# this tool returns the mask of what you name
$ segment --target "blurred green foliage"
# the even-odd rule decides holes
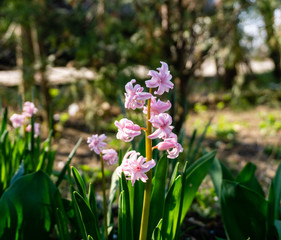
[[[278,13],[279,7],[277,0],[250,1],[246,0],[208,1],[197,2],[193,1],[149,1],[141,2],[137,0],[100,1],[36,0],[5,0],[0,3],[0,46],[6,50],[0,52],[0,70],[15,67],[23,70],[25,82],[23,89],[28,93],[31,85],[35,84],[34,77],[36,72],[41,71],[45,74],[48,67],[55,66],[73,66],[77,68],[86,67],[93,69],[96,74],[95,81],[88,84],[82,79],[71,86],[71,91],[59,89],[59,93],[53,90],[48,91],[48,85],[40,84],[41,95],[36,96],[43,100],[45,108],[51,103],[58,112],[74,101],[83,101],[86,106],[85,119],[89,125],[93,125],[99,116],[99,112],[92,107],[95,100],[97,104],[105,100],[112,103],[117,101],[118,89],[126,83],[140,67],[155,69],[161,59],[169,64],[172,74],[175,78],[177,92],[174,98],[174,119],[178,133],[185,118],[185,102],[195,86],[199,83],[203,92],[229,91],[231,97],[223,101],[227,102],[233,97],[232,105],[242,107],[253,103],[258,104],[266,102],[272,102],[271,93],[262,94],[256,99],[243,94],[248,88],[251,93],[256,94],[256,87],[265,86],[272,88],[271,83],[275,83],[275,89],[280,89],[280,35],[280,26],[274,20],[274,14]],[[264,76],[252,72],[250,61],[256,58],[263,59],[267,57],[271,58],[274,65],[273,73]],[[202,70],[203,64],[206,59],[211,59],[215,60],[216,75],[209,80],[198,73]],[[261,22],[259,30],[255,33],[247,31],[248,25],[253,26],[255,21]],[[147,69],[138,75],[139,81],[147,78]],[[247,73],[241,73],[241,63],[247,69]],[[262,43],[256,44],[256,36],[261,36]]]

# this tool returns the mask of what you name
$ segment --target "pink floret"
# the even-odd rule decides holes
[[[175,127],[169,125],[173,124],[172,123],[172,119],[170,115],[166,113],[161,113],[158,115],[154,116],[153,115],[149,121],[151,122],[153,127],[158,129],[155,132],[148,136],[148,138],[152,139],[159,138],[168,138],[171,133],[173,128]]]
[[[24,103],[23,108],[23,115],[27,117],[31,117],[32,115],[37,113],[38,109],[35,107],[34,103],[28,101]]]
[[[119,120],[119,122],[115,120],[115,126],[118,128],[117,139],[124,140],[122,141],[128,142],[132,141],[134,138],[135,137],[141,134],[141,127],[126,118]]]
[[[124,172],[125,176],[127,176],[127,179],[132,181],[132,185],[133,187],[136,180],[142,180],[140,181],[146,182],[148,178],[146,174],[145,173],[147,172],[156,165],[155,161],[153,160],[146,162],[146,158],[145,158],[135,151],[129,151],[124,157],[122,164],[117,168],[117,173],[121,178],[121,172]]]
[[[169,92],[170,89],[173,89],[174,84],[170,81],[172,79],[172,75],[171,75],[169,70],[168,69],[168,65],[164,62],[159,62],[162,64],[161,68],[157,68],[158,72],[153,70],[150,70],[148,74],[152,78],[149,80],[145,81],[146,86],[149,88],[154,88],[158,87],[157,91],[153,92],[156,94],[161,95],[165,92]]]
[[[137,108],[143,108],[144,104],[145,104],[145,100],[150,99],[152,95],[149,93],[143,92],[143,87],[142,87],[138,84],[137,83],[134,87],[133,85],[136,81],[137,80],[133,79],[131,81],[126,84],[125,89],[126,90],[125,97],[125,106],[127,109],[131,109],[130,108],[134,110]]]
[[[150,110],[151,116],[160,115],[158,114],[163,113],[167,111],[171,108],[171,104],[169,100],[166,103],[158,99],[156,102],[156,97],[152,97],[151,100],[151,106]],[[143,112],[143,113],[147,114],[147,107],[144,107]]]
[[[38,123],[34,123],[34,137],[38,137],[40,134],[40,124]],[[26,132],[31,132],[32,127],[30,123],[26,128]]]
[[[163,150],[167,150],[168,154],[168,158],[174,159],[174,158],[178,157],[179,153],[184,151],[180,143],[177,142],[177,138],[171,137],[172,138],[168,138],[164,139],[164,141],[157,144],[158,150],[162,151]]]
[[[106,139],[106,136],[103,134],[99,136],[100,135],[95,134],[90,137],[88,137],[87,142],[89,145],[90,150],[94,150],[96,154],[100,154],[102,152],[103,148],[107,147],[106,146],[106,143],[102,142]]]
[[[104,161],[107,162],[108,165],[112,165],[118,162],[118,156],[117,152],[113,149],[104,149],[106,150],[102,150],[103,158]]]
[[[25,118],[25,116],[23,115],[18,114],[14,114],[10,117],[10,121],[11,121],[14,128],[17,128],[23,126]]]

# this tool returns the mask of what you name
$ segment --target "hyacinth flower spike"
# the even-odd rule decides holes
[[[100,155],[101,163],[102,181],[103,201],[103,207],[104,223],[105,239],[107,240],[108,238],[107,225],[107,207],[106,188],[104,170],[104,162],[105,160],[108,164],[112,164],[118,161],[117,153],[115,150],[111,149],[103,149],[106,147],[106,143],[103,141],[107,138],[105,134],[99,135],[95,134],[88,138],[87,142],[89,145],[90,150],[94,150],[96,154]]]
[[[174,85],[171,81],[172,77],[168,68],[168,66],[165,62],[161,62],[161,67],[156,69],[159,71],[150,70],[148,74],[152,79],[145,81],[146,87],[149,88],[149,93],[142,92],[144,89],[133,79],[125,85],[125,108],[134,110],[137,108],[141,108],[146,115],[146,129],[142,128],[126,118],[116,121],[115,124],[118,129],[117,138],[129,143],[137,136],[141,134],[141,130],[145,130],[145,148],[146,156],[144,157],[135,151],[129,151],[124,157],[122,163],[116,170],[119,177],[123,171],[128,181],[129,179],[133,186],[138,179],[146,183],[145,185],[143,205],[139,240],[146,240],[147,236],[152,186],[152,168],[155,167],[155,162],[152,158],[152,153],[153,149],[163,150],[167,150],[169,158],[176,158],[183,149],[181,145],[177,142],[177,137],[173,132],[172,119],[170,115],[166,113],[171,107],[170,101],[164,102],[152,95],[152,88],[158,88],[154,93],[158,95],[161,95],[174,87]],[[152,139],[155,139],[156,137],[164,140],[156,146],[152,147]],[[157,129],[152,133],[152,127]],[[147,100],[147,106],[144,105]]]
[[[31,128],[32,128],[30,123],[31,121],[31,117],[37,113],[38,111],[39,110],[35,107],[34,103],[28,101],[26,102],[25,102],[23,106],[23,110],[22,114],[13,114],[10,118],[11,123],[12,121],[12,125],[14,128],[18,128],[23,127],[23,136],[25,136],[25,132],[31,132]],[[39,136],[40,132],[39,125],[40,127],[39,123],[34,123],[34,135],[35,137]],[[26,126],[27,124],[27,128]]]

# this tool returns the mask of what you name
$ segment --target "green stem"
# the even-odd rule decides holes
[[[151,194],[152,186],[152,169],[147,173],[148,179],[145,185],[144,196],[143,206],[141,223],[140,234],[139,240],[146,240],[147,238],[148,224],[149,219],[150,203]],[[149,120],[150,118],[151,99],[149,99],[147,105],[147,127],[145,135],[146,139],[146,155],[147,161],[153,160],[152,159],[152,140],[147,137],[152,133],[152,125]],[[149,93],[152,93],[152,89],[150,89]]]
[[[108,238],[107,225],[107,206],[106,189],[105,179],[104,170],[104,163],[102,153],[100,153],[101,166],[102,176],[102,183],[103,199],[103,203],[104,219],[104,226],[105,240],[109,239]]]

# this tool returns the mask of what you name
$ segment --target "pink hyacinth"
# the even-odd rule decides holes
[[[38,123],[34,123],[34,137],[38,137],[40,134],[40,124]],[[26,128],[26,130],[25,128],[26,132],[31,132],[32,127],[30,123]]]
[[[138,84],[137,83],[134,87],[133,85],[136,81],[137,80],[133,79],[131,81],[126,84],[125,89],[126,90],[125,97],[125,106],[128,110],[130,108],[134,110],[137,108],[143,108],[145,101],[146,100],[150,98],[151,98],[152,95],[149,93],[143,92],[143,87],[142,87]]]
[[[145,158],[135,151],[129,151],[124,157],[122,164],[117,168],[117,173],[121,178],[121,172],[125,172],[123,173],[129,178],[126,178],[132,181],[132,185],[133,187],[136,180],[140,180],[144,182],[148,179],[147,175],[145,173],[147,172],[156,165],[155,161],[153,160],[146,162],[146,158]]]
[[[24,103],[23,108],[23,115],[27,117],[31,117],[32,115],[37,113],[38,109],[35,107],[34,103],[28,101]]]
[[[159,62],[162,64],[161,68],[157,68],[157,69],[159,72],[152,70],[149,71],[148,76],[149,74],[152,78],[149,80],[145,81],[146,86],[149,88],[154,88],[158,87],[158,90],[153,93],[160,95],[161,95],[165,92],[169,92],[169,89],[172,89],[174,85],[170,80],[172,79],[172,75],[171,75],[169,70],[168,69],[168,65],[164,62]]]
[[[117,138],[126,142],[129,142],[133,140],[133,138],[141,134],[141,127],[126,118],[124,118],[119,121],[115,121],[115,125],[118,129]]]
[[[24,124],[25,116],[23,115],[18,114],[14,114],[10,117],[10,121],[11,121],[14,128],[16,128],[20,127]]]
[[[177,157],[178,157],[179,153],[184,151],[180,143],[177,142],[177,137],[170,137],[165,139],[164,140],[164,141],[157,144],[158,150],[162,151],[163,150],[167,150],[168,154],[167,158],[173,159]]]
[[[164,113],[164,112],[169,110],[171,108],[171,104],[169,100],[166,103],[158,99],[156,102],[156,97],[152,97],[151,100],[151,106],[150,110],[151,116],[159,115],[160,113]],[[147,114],[147,107],[144,107],[143,112],[143,113]]]
[[[106,136],[103,134],[99,136],[100,135],[95,134],[90,137],[88,137],[87,142],[89,145],[90,150],[94,150],[96,154],[100,154],[102,151],[102,149],[106,147],[106,143],[102,142],[106,139]]]
[[[169,125],[173,124],[172,123],[172,119],[170,115],[166,113],[161,113],[158,115],[152,116],[150,120],[149,120],[154,128],[158,128],[155,132],[148,136],[148,138],[152,139],[159,138],[168,138],[171,133],[173,128],[175,127]]]
[[[107,165],[112,165],[118,162],[118,156],[117,152],[113,149],[104,149],[106,150],[102,150],[103,158],[103,160],[107,162]]]

